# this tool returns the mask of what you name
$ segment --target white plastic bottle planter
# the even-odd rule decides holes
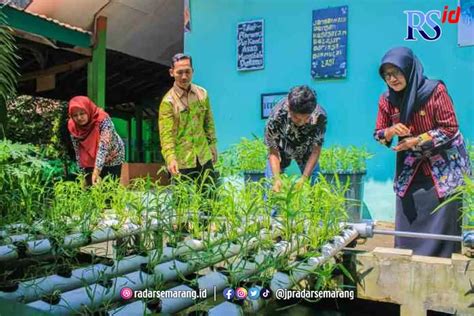
[[[24,223],[16,223],[14,224],[10,224],[4,225],[2,230],[0,230],[0,236],[5,236],[5,237],[11,234],[12,231],[26,231],[29,227],[30,226]]]
[[[53,305],[43,301],[37,301],[27,304],[31,307],[51,313],[56,314],[64,314],[79,313],[85,308],[96,309],[105,302],[117,301],[121,298],[120,291],[123,287],[128,287],[134,290],[142,290],[152,287],[158,282],[166,282],[177,279],[179,275],[187,275],[220,262],[226,259],[237,255],[243,250],[240,244],[229,244],[231,245],[220,244],[212,249],[212,253],[217,255],[208,262],[202,262],[199,258],[185,263],[177,260],[166,262],[158,265],[153,269],[154,273],[150,274],[140,271],[133,272],[117,278],[110,280],[111,285],[108,288],[96,283],[89,286],[76,289],[68,292],[62,293],[58,304]],[[258,245],[258,238],[252,238],[246,244],[248,250],[252,249]],[[267,236],[268,232],[262,230],[261,236]]]
[[[348,244],[358,237],[358,232],[351,227],[350,228],[343,230],[339,236],[334,237],[332,242],[323,245],[322,250],[322,255],[317,257],[312,257],[307,260],[307,262],[301,264],[291,272],[291,276],[285,273],[277,272],[274,275],[270,283],[270,289],[274,292],[279,289],[289,289],[295,286],[299,282],[307,277],[320,266],[336,255],[339,252]],[[254,304],[251,306],[259,307],[259,304]],[[251,312],[257,312],[256,310]]]
[[[42,220],[36,221],[30,226],[22,223],[7,225],[3,227],[5,229],[0,230],[0,238],[3,244],[11,244],[15,242],[22,241],[32,240],[36,238],[35,232],[40,232],[44,230],[44,224]],[[36,228],[33,231],[32,227]]]
[[[201,290],[205,290],[208,295],[213,295],[214,289],[217,293],[221,293],[223,289],[229,286],[229,281],[228,277],[221,273],[216,271],[208,274],[197,279],[198,289]],[[259,265],[262,264],[265,259],[269,259],[264,255],[268,255],[268,251],[259,251],[255,257],[255,262],[243,259],[233,266],[239,271],[234,274],[235,279],[246,279],[258,272]],[[161,309],[158,311],[152,311],[167,314],[173,314],[178,312],[193,305],[195,301],[191,298],[188,297],[184,298],[167,298],[161,299]],[[274,250],[269,255],[273,257],[277,257],[290,252],[294,249],[296,242],[290,243],[286,241],[282,241],[274,245]],[[181,285],[170,289],[170,291],[179,291],[183,290],[190,291],[195,291],[188,286]]]
[[[67,291],[89,284],[95,283],[101,277],[112,277],[134,271],[140,268],[141,264],[145,264],[151,262],[161,263],[172,259],[178,256],[189,252],[201,250],[204,247],[202,241],[196,240],[188,240],[179,244],[178,248],[164,247],[161,254],[156,250],[151,251],[147,256],[138,256],[134,255],[118,260],[114,260],[113,266],[107,266],[102,264],[98,264],[88,267],[73,270],[69,278],[57,275],[53,275],[19,283],[18,289],[13,292],[4,292],[0,291],[0,297],[13,300],[21,300],[27,303],[39,299],[42,295],[51,294],[54,290]]]
[[[98,275],[108,276],[112,276],[127,272],[130,270],[124,266],[130,261],[123,260],[111,267],[101,265],[97,265],[93,267],[74,270],[70,279],[55,275],[25,282],[19,284],[19,288],[14,292],[8,293],[0,292],[0,297],[12,299],[22,298],[27,302],[38,298],[39,296],[50,293],[55,289],[65,291],[78,286],[95,282]],[[153,262],[162,262],[189,251],[203,249],[203,242],[199,240],[186,240],[184,244],[176,249],[165,247],[159,261],[153,258]],[[65,238],[65,244],[78,246],[84,243],[87,239],[81,234],[73,234]],[[31,250],[43,253],[49,248],[49,243],[47,240],[42,242],[34,242],[30,243]],[[209,239],[211,243],[216,243],[224,236],[220,234],[210,234]],[[137,259],[138,261],[134,263],[135,266],[140,265],[144,260]],[[10,254],[12,259],[16,253],[10,250]]]
[[[163,298],[159,299],[160,303],[160,310],[150,310],[144,301],[137,301],[127,305],[120,307],[108,312],[111,315],[117,316],[140,315],[150,314],[154,313],[173,314],[193,305],[195,302],[192,297],[192,296],[196,291],[192,288],[186,285],[180,285],[167,290],[177,292],[179,291],[181,296],[182,295],[186,297],[174,298]],[[218,272],[213,272],[197,279],[199,289],[206,289],[208,297],[213,294],[214,288],[215,285],[217,291],[224,289],[228,282],[227,277]]]
[[[306,263],[301,263],[292,271],[291,276],[286,273],[278,272],[275,273],[270,283],[270,287],[274,294],[277,289],[289,289],[299,282],[307,277],[320,266],[326,262],[344,248],[348,244],[358,237],[358,232],[351,227],[350,228],[343,230],[340,235],[335,237],[332,243],[323,244],[322,250],[323,254],[318,257],[312,257],[308,259]],[[240,306],[229,302],[225,302],[213,308],[209,311],[209,315],[221,315],[216,313],[225,312],[227,316],[235,316],[243,314],[243,308]],[[260,308],[264,306],[263,301],[261,298],[256,300],[251,300],[247,299],[245,303],[245,311],[253,314],[257,312]]]
[[[230,316],[243,316],[244,314],[242,307],[233,303],[226,301],[212,308],[208,311],[208,316],[223,316],[221,315]]]
[[[196,302],[191,297],[185,297],[181,298],[164,298],[160,299],[160,310],[150,310],[145,302],[139,301],[123,306],[109,312],[110,315],[124,316],[129,315],[141,315],[155,313],[173,314],[191,306]],[[274,245],[274,250],[270,252],[261,250],[255,255],[255,261],[251,261],[242,259],[237,263],[232,265],[234,270],[237,270],[234,275],[235,279],[245,279],[257,273],[259,265],[263,263],[269,256],[276,257],[292,252],[296,247],[297,243],[294,239],[293,242],[281,241]],[[215,271],[208,274],[197,279],[197,289],[206,291],[209,297],[214,290],[219,293],[230,284],[227,276],[220,272]],[[169,291],[195,291],[190,287],[185,285],[182,285],[169,289]]]
[[[121,230],[116,231],[109,227],[94,231],[89,238],[81,233],[75,233],[64,237],[64,241],[62,247],[66,249],[77,248],[91,244],[95,244],[141,233],[144,230],[135,224],[129,224]],[[51,242],[47,239],[40,240],[34,240],[27,242],[25,256],[33,256],[46,254],[51,252],[53,249]],[[14,245],[4,245],[0,247],[0,261],[7,261],[20,258],[18,246]],[[159,226],[155,226],[149,229],[157,229]]]
[[[0,238],[2,238],[2,243],[5,244],[10,244],[21,241],[26,241],[32,239],[34,239],[34,235],[29,234],[27,233],[23,234],[11,235],[7,235],[4,233],[5,235],[0,235]]]
[[[18,255],[17,247],[14,245],[11,244],[9,245],[0,246],[0,261],[7,261],[17,259],[19,258],[19,253]]]

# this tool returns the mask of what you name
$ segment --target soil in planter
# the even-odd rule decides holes
[[[3,292],[14,292],[18,289],[19,285],[19,281],[3,280],[1,281],[0,282],[0,291]]]
[[[56,305],[60,302],[61,298],[61,294],[59,293],[52,293],[54,294],[50,294],[41,296],[41,300],[47,303],[52,305]]]
[[[111,279],[107,278],[103,279],[102,279],[97,282],[100,285],[108,289],[112,288],[113,282]]]
[[[201,310],[197,310],[190,312],[186,315],[189,316],[207,316],[209,313],[207,311]]]
[[[145,273],[150,274],[148,275],[154,274],[154,266],[153,268],[150,264],[146,263],[142,263],[141,265],[140,263],[140,270]]]
[[[114,262],[112,259],[90,255],[85,253],[77,253],[76,255],[71,257],[50,255],[27,258],[0,263],[0,291],[14,291],[17,286],[16,283],[23,281],[56,274],[63,277],[67,278],[71,277],[73,269],[83,266],[87,266],[94,264],[101,263],[108,266],[112,266]]]
[[[56,274],[62,277],[69,278],[72,276],[72,267],[69,265],[65,264],[61,264],[56,267]]]
[[[103,264],[107,266],[113,266],[114,264],[114,260],[110,258],[100,256],[92,255],[88,253],[79,252],[71,259],[72,263],[76,263],[76,264],[81,266],[83,265],[100,264],[98,263]]]
[[[0,263],[0,288],[6,288],[2,291],[10,291],[17,281],[50,275],[55,273],[55,269],[57,258],[51,255],[41,257],[27,258]]]
[[[172,236],[166,243],[167,246],[175,248],[178,247],[178,244],[181,243],[187,239],[190,235],[189,233],[177,233],[173,235]]]
[[[116,257],[118,258],[122,258],[127,256],[136,255],[137,255],[142,252],[142,249],[140,249],[141,237],[140,235],[132,235],[134,236],[130,236],[116,239],[115,243],[116,253]]]
[[[154,313],[160,313],[162,309],[162,301],[159,299],[153,299],[146,303],[148,309]]]
[[[185,277],[187,278],[182,280],[183,283],[191,288],[196,291],[199,291],[199,286],[197,282],[196,281],[198,278],[202,276],[202,275],[195,273],[193,273]]]
[[[215,267],[214,269],[215,271],[220,273],[227,277],[231,276],[230,275],[230,273],[227,268],[223,267]]]

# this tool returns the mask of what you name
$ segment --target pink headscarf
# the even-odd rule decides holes
[[[94,167],[98,148],[100,135],[99,126],[102,121],[108,117],[108,114],[100,108],[95,105],[87,96],[76,96],[69,101],[69,106],[68,111],[70,118],[76,109],[82,109],[88,116],[89,122],[84,126],[77,125],[71,118],[68,121],[68,129],[72,136],[79,140],[79,165],[83,168]]]

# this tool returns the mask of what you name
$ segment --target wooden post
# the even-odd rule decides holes
[[[143,139],[143,106],[141,103],[137,103],[136,106],[135,110],[136,122],[136,134],[137,146],[138,158],[138,162],[143,163],[144,161]]]
[[[99,16],[96,21],[95,36],[95,42],[92,51],[92,61],[88,65],[88,87],[87,85],[88,96],[100,107],[105,108],[106,66],[106,40],[107,18],[103,16]]]
[[[133,145],[132,138],[132,118],[128,118],[127,122],[128,132],[128,160],[129,162],[133,162],[134,160],[132,148],[132,143]]]

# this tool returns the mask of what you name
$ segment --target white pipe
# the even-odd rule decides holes
[[[221,315],[230,316],[243,316],[244,314],[243,310],[242,310],[241,306],[226,301],[214,307],[208,311],[208,316],[223,316]]]
[[[156,250],[151,251],[146,257],[140,256],[131,256],[118,260],[114,260],[114,266],[106,266],[102,264],[97,264],[90,267],[77,269],[73,270],[71,278],[67,278],[57,275],[53,275],[45,277],[41,277],[30,281],[21,282],[17,290],[13,292],[4,292],[0,291],[0,297],[12,300],[20,300],[24,302],[30,302],[38,299],[43,295],[51,293],[55,290],[59,290],[63,292],[68,291],[87,284],[91,284],[97,281],[101,277],[112,277],[133,271],[139,269],[141,264],[153,262],[160,263],[171,260],[175,257],[193,251],[201,250],[204,246],[203,241],[191,239],[183,242],[176,248],[168,247],[164,247],[161,253]]]
[[[291,253],[298,244],[295,239],[290,243],[286,241],[282,241],[274,245],[274,250],[271,252],[260,250],[255,257],[255,262],[242,259],[236,264],[232,265],[234,273],[233,277],[236,279],[245,279],[256,273],[259,265],[265,261],[269,256],[273,257],[277,257],[287,253]],[[134,313],[141,315],[155,313],[174,314],[194,304],[194,299],[187,297],[182,298],[164,298],[160,299],[160,310],[155,310],[151,311],[147,307],[145,303],[134,302],[132,307],[125,309],[120,307],[111,311],[111,315],[127,315],[133,310]],[[197,279],[197,288],[201,291],[206,291],[208,297],[214,294],[214,291],[219,294],[225,287],[229,286],[229,278],[220,272],[212,272]],[[167,291],[194,291],[189,286],[181,285],[170,289]],[[301,241],[303,237],[296,237]]]
[[[307,260],[307,262],[299,264],[292,271],[291,275],[277,271],[274,275],[270,283],[270,289],[274,292],[278,289],[287,289],[291,288],[301,280],[308,277],[310,274],[340,251],[348,244],[358,237],[358,231],[351,227],[341,232],[341,236],[337,236],[333,238],[333,242],[323,245],[322,250],[322,255],[317,257],[312,257]],[[218,305],[209,311],[209,315],[222,315],[215,312],[217,311],[220,313],[225,312],[226,316],[242,315],[244,311],[241,306],[229,302],[225,302]],[[253,314],[257,313],[260,308],[264,306],[264,301],[260,298],[256,300],[251,300],[247,298],[245,302],[245,312]],[[228,304],[234,305],[231,308]]]
[[[9,245],[0,246],[0,261],[5,261],[17,259],[19,258],[19,255],[17,251],[17,247],[11,244]]]
[[[81,233],[75,233],[65,236],[62,247],[66,249],[75,248],[103,242],[138,234],[146,230],[156,230],[160,228],[160,222],[162,225],[165,221],[152,220],[155,222],[144,229],[137,225],[132,223],[127,223],[119,230],[114,230],[109,227],[101,228],[93,232],[89,238]],[[47,254],[53,250],[53,245],[49,242],[42,243],[43,240],[33,240],[27,243],[27,248],[26,255],[30,255]],[[4,245],[0,247],[0,261],[7,261],[19,258],[18,248],[14,245]],[[272,225],[277,229],[281,227],[281,224],[272,219]],[[236,233],[241,234],[244,232],[244,228],[238,228]],[[34,248],[39,247],[38,250]]]
[[[185,263],[177,260],[166,262],[155,266],[151,275],[141,271],[133,272],[121,277],[112,279],[112,286],[108,289],[102,286],[97,283],[90,286],[76,289],[62,294],[59,304],[54,305],[41,301],[37,301],[27,304],[31,307],[55,314],[63,314],[78,313],[87,306],[93,309],[98,307],[105,301],[115,301],[120,299],[120,290],[124,287],[128,287],[134,290],[141,290],[152,287],[157,282],[166,282],[176,279],[180,275],[188,275],[194,272],[215,264],[221,261],[239,254],[243,249],[241,245],[245,243],[248,249],[251,249],[258,245],[259,238],[251,238],[247,243],[242,239],[240,244],[220,244],[212,248],[209,253],[216,254],[207,262],[203,262],[200,256],[196,256],[194,260],[191,260]],[[268,237],[269,233],[262,230],[260,238]]]
[[[11,244],[20,241],[26,241],[34,238],[34,236],[26,233],[25,234],[11,235],[3,235],[1,232],[0,235],[3,239],[2,242],[5,244]]]
[[[134,224],[129,224],[123,229],[116,231],[109,227],[107,228],[103,228],[93,232],[90,238],[87,238],[83,233],[75,233],[64,237],[64,241],[62,247],[66,249],[82,247],[91,244],[95,244],[116,239],[138,234],[145,230],[139,228],[139,226]],[[52,252],[53,248],[52,243],[43,238],[42,240],[33,240],[27,243],[27,248],[26,255],[35,256],[35,255],[44,254]],[[0,247],[0,261],[7,261],[19,258],[18,249],[16,245],[5,245]],[[159,227],[157,226],[147,228],[150,229],[155,230]]]

